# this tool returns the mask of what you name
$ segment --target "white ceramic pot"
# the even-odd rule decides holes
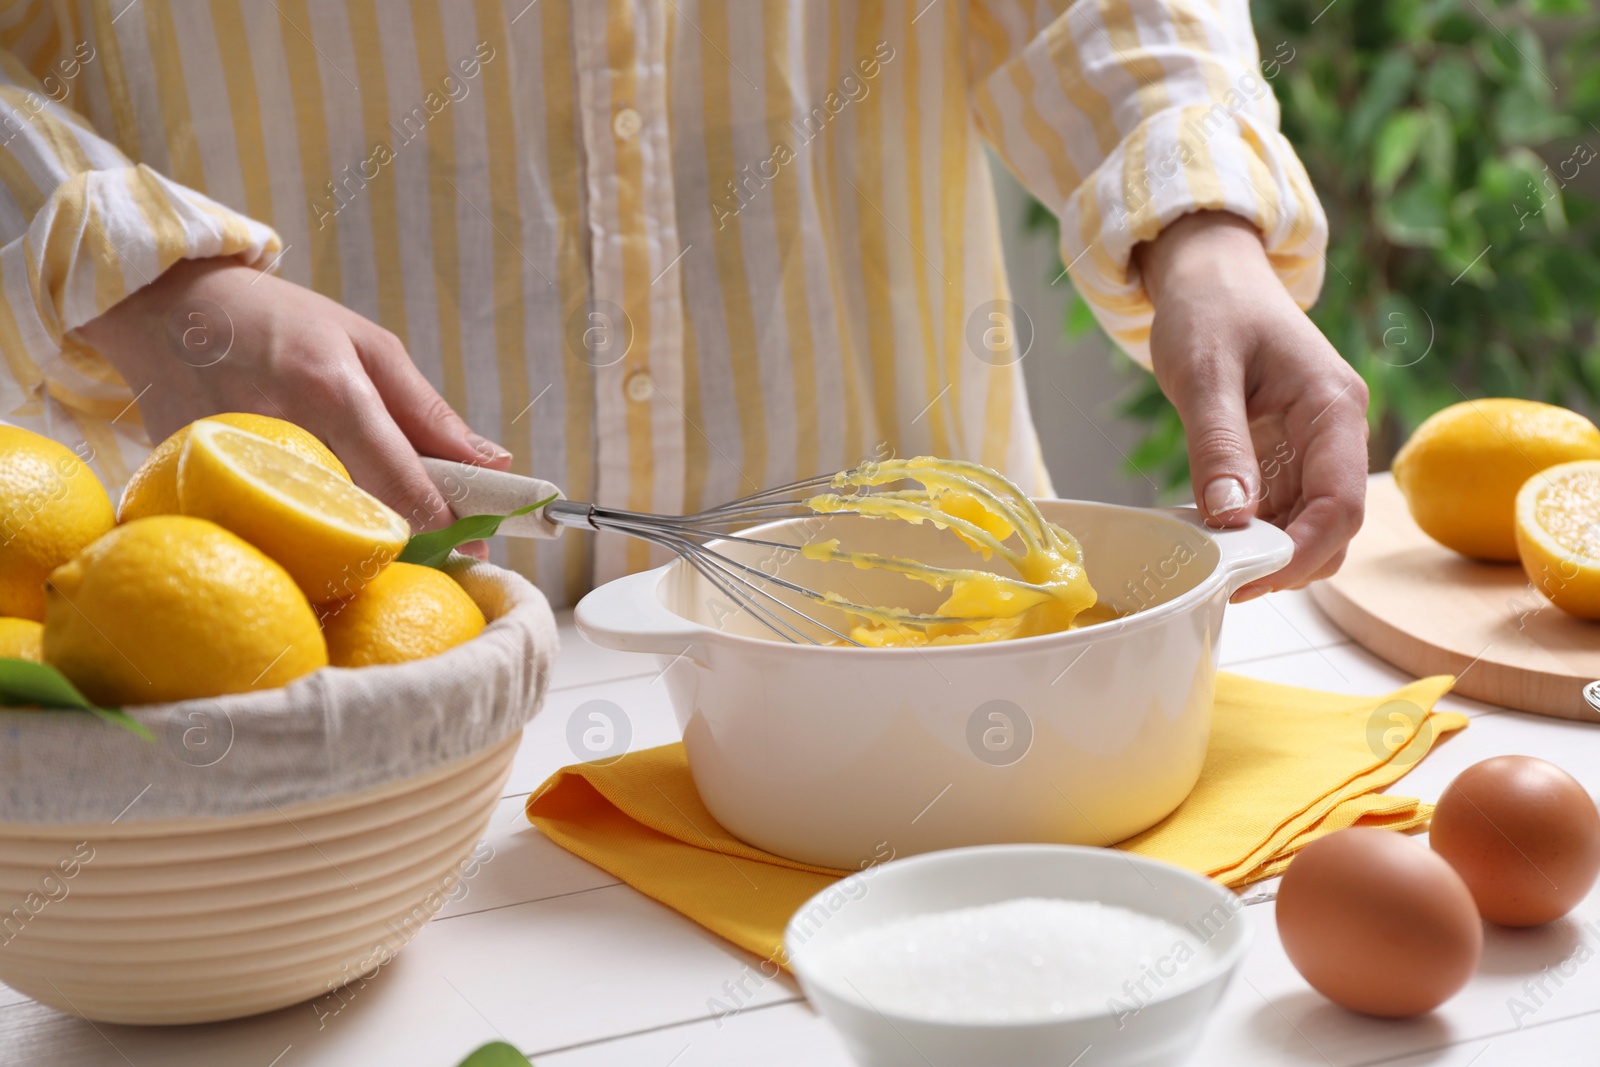
[[[829,887],[800,907],[786,929],[784,950],[808,998],[839,1031],[855,1060],[866,1067],[1066,1067],[1174,1067],[1193,1054],[1204,1027],[1251,942],[1251,925],[1238,896],[1206,879],[1158,861],[1115,851],[1054,846],[992,846],[953,850],[872,867]],[[990,904],[1020,897],[1102,901],[1166,920],[1175,926],[1171,949],[1107,988],[1103,999],[1089,1010],[1034,1022],[979,1023],[950,1022],[889,1012],[866,1001],[846,976],[827,968],[828,947],[856,931],[913,915]]]
[[[1043,514],[1081,539],[1088,574],[1102,600],[1127,615],[1069,632],[988,644],[912,649],[793,644],[779,640],[683,561],[620,579],[589,593],[576,608],[576,624],[588,639],[605,647],[658,654],[683,734],[693,778],[708,809],[729,831],[758,848],[808,863],[850,870],[886,857],[968,845],[1015,842],[1105,845],[1139,833],[1174,810],[1196,783],[1207,747],[1220,626],[1227,599],[1239,586],[1283,567],[1293,552],[1288,535],[1261,521],[1231,530],[1209,530],[1193,509],[1142,509],[1087,502],[1040,501]],[[847,546],[941,563],[972,556],[935,528],[843,515],[759,527],[761,538],[794,543],[836,536]],[[813,589],[841,582],[854,600],[932,610],[941,594],[899,576],[803,559],[798,553],[733,544],[726,554]]]

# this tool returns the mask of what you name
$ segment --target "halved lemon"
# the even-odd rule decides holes
[[[177,484],[178,463],[190,429],[186,425],[160,443],[133,474],[124,489],[118,510],[118,521],[125,522],[152,515],[181,513]],[[293,423],[276,418],[248,413],[223,413],[209,417],[216,421],[262,436],[348,479],[348,473],[336,456],[314,435]]]
[[[1532,584],[1559,608],[1581,618],[1600,619],[1600,460],[1584,460],[1555,465],[1532,476],[1523,484],[1516,498],[1516,541],[1522,565]]]
[[[355,595],[404,548],[410,532],[406,520],[374,497],[333,472],[258,435],[208,419],[193,423],[179,461],[178,487],[183,514],[209,519],[248,541],[286,569],[312,603],[326,603]]]

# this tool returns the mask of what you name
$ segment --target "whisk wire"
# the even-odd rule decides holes
[[[811,618],[759,585],[730,573],[724,562],[713,554],[695,546],[687,551],[685,558],[729,597],[752,611],[756,618],[772,628],[795,635],[790,639],[805,643],[821,644],[816,637],[792,625],[755,599],[752,593],[766,599],[851,645],[861,645],[848,635],[819,620]],[[711,571],[720,572],[713,578]]]
[[[816,638],[778,616],[754,598],[759,595],[839,639],[854,645],[858,642],[826,623],[806,615],[756,582],[737,574],[736,570],[759,576],[760,579],[821,603],[827,603],[822,595],[757,568],[710,550],[686,537],[629,526],[611,527],[635,535],[673,550],[727,597],[748,610],[761,622],[790,640],[799,643],[821,644]],[[756,542],[792,550],[795,546],[769,542]]]
[[[783,639],[794,643],[821,644],[818,630],[857,647],[862,643],[772,591],[779,589],[814,604],[851,615],[874,618],[897,626],[926,627],[943,624],[969,624],[985,620],[862,606],[833,593],[823,594],[718,550],[724,544],[800,553],[803,545],[732,532],[728,528],[798,518],[826,519],[836,515],[887,516],[888,510],[871,504],[886,497],[944,526],[954,528],[1006,558],[1015,557],[993,535],[966,520],[940,512],[924,503],[938,496],[932,489],[871,492],[870,488],[902,481],[919,481],[918,470],[895,475],[898,466],[886,463],[793,481],[689,515],[666,516],[561,499],[545,505],[545,516],[557,525],[612,531],[657,544],[674,552],[729,601]],[[946,474],[935,484],[963,483],[1000,505],[1008,518],[1017,514],[985,486],[973,485],[970,479]],[[921,572],[953,581],[974,574],[969,570],[918,567]],[[909,573],[910,564],[899,568],[891,557],[867,554],[877,567]],[[806,493],[828,497],[827,505],[808,506]],[[1031,583],[1000,577],[1010,585],[1032,589]],[[1026,543],[1033,532],[1017,528]]]

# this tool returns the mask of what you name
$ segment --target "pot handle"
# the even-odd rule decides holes
[[[699,638],[703,627],[668,610],[660,601],[656,590],[668,569],[664,567],[624,576],[599,586],[584,596],[574,609],[574,621],[581,634],[594,645],[622,651],[648,653],[673,657],[682,656],[698,662],[703,660]]]
[[[1194,506],[1163,509],[1170,515],[1197,529],[1216,544],[1220,553],[1218,571],[1223,575],[1226,589],[1229,596],[1248,583],[1276,572],[1286,566],[1294,554],[1294,543],[1287,533],[1267,522],[1252,518],[1246,526],[1219,528],[1208,525]]]

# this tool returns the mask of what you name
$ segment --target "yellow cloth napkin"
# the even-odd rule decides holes
[[[1115,846],[1180,865],[1233,887],[1278,874],[1302,845],[1327,833],[1359,823],[1402,830],[1421,825],[1433,809],[1417,800],[1377,793],[1403,775],[1441,736],[1467,726],[1464,715],[1430,710],[1454,682],[1449,676],[1426,678],[1382,697],[1356,697],[1283,686],[1225,673],[1218,675],[1210,748],[1197,785],[1178,810],[1153,828]],[[558,771],[527,801],[527,815],[551,840],[741,947],[778,962],[784,925],[804,901],[847,873],[790,861],[747,845],[716,824],[697,794],[681,743],[634,752],[609,765],[581,764]]]

